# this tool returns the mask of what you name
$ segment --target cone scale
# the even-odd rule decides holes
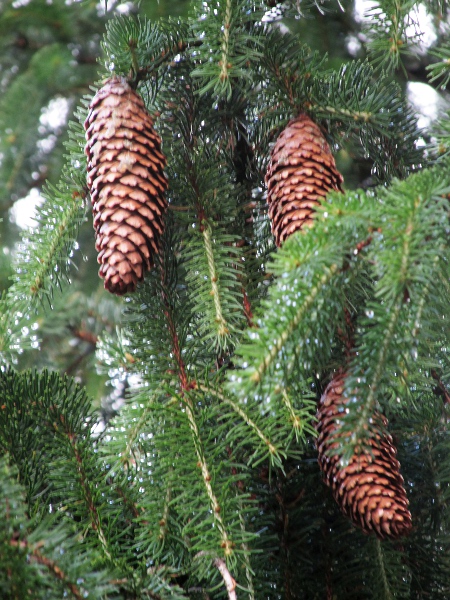
[[[142,280],[145,272],[152,268],[164,227],[164,215],[168,206],[164,194],[167,188],[167,182],[164,172],[166,160],[161,151],[161,140],[153,128],[153,122],[145,107],[144,102],[123,77],[112,77],[100,88],[91,103],[85,125],[87,143],[85,149],[88,161],[88,173],[87,182],[91,196],[96,244],[100,266],[99,274],[104,280],[105,288],[114,294],[121,295],[134,291],[138,282]]]
[[[343,467],[339,465],[339,456],[335,455],[329,456],[329,451],[337,448],[336,436],[339,436],[339,419],[345,410],[347,399],[343,395],[345,376],[344,372],[338,372],[327,387],[320,401],[317,415],[318,421],[316,428],[318,432],[317,444],[319,465],[325,482],[331,489],[334,498],[341,510],[353,523],[367,534],[373,533],[380,539],[395,539],[408,534],[412,525],[403,479],[400,473],[400,464],[396,457],[396,450],[392,437],[384,431],[388,420],[379,413],[375,413],[371,421],[373,430],[368,442],[370,448],[359,454],[354,454],[347,466]]]
[[[315,210],[323,201],[330,190],[342,191],[343,178],[336,167],[335,161],[328,144],[320,128],[305,114],[301,114],[291,121],[279,136],[272,151],[265,179],[268,191],[269,216],[271,220],[272,230],[277,246],[281,246],[291,234],[305,227],[312,226]]]

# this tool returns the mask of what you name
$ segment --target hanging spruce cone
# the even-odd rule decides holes
[[[105,280],[105,288],[111,292],[120,295],[134,291],[138,281],[142,280],[145,272],[153,266],[164,224],[164,214],[168,206],[163,193],[167,190],[167,181],[163,171],[166,161],[160,149],[161,140],[153,128],[153,122],[145,107],[144,102],[123,77],[113,77],[106,82],[93,98],[85,124],[87,142],[85,152],[88,158],[88,185],[92,201],[98,261],[101,265],[99,273]]]
[[[373,417],[374,436],[369,439],[370,451],[353,456],[348,466],[340,468],[338,455],[328,456],[327,452],[338,444],[330,439],[335,436],[339,427],[338,420],[343,413],[347,400],[343,398],[345,374],[338,372],[329,384],[321,398],[317,416],[318,420],[317,429],[319,434],[317,441],[319,465],[326,483],[331,489],[335,499],[344,514],[366,533],[373,533],[380,539],[388,538],[393,539],[408,534],[411,528],[411,519],[403,479],[400,473],[400,464],[396,458],[396,450],[391,435],[381,432],[381,427],[386,427],[387,419],[378,412]]]
[[[265,179],[268,190],[269,213],[276,244],[280,247],[288,236],[306,226],[312,226],[315,209],[323,200],[330,190],[342,191],[343,178],[336,168],[335,160],[320,128],[306,114],[301,114],[287,125],[278,138],[272,151]]]

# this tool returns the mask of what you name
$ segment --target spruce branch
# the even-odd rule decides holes
[[[237,600],[236,589],[236,582],[228,569],[226,564],[224,560],[218,557],[212,559],[213,564],[218,570],[221,575],[226,588],[229,600]],[[208,556],[208,553],[204,551],[201,551],[193,558],[198,559]]]
[[[292,425],[297,443],[300,441],[300,435],[302,431],[305,426],[301,418],[294,409],[291,399],[284,388],[281,392],[282,401],[286,408],[288,412]]]
[[[308,46],[301,44],[298,37],[289,32],[281,33],[278,29],[266,28],[262,32],[266,40],[263,47],[263,58],[258,63],[257,77],[264,86],[268,87],[268,94],[273,94],[277,114],[283,105],[291,112],[297,114],[311,104],[311,95],[313,88],[313,76],[320,76],[327,60],[327,56],[321,56],[316,52],[312,52]]]
[[[173,354],[177,367],[177,372],[180,382],[182,390],[190,389],[191,385],[186,369],[185,363],[182,354],[182,350],[180,344],[180,338],[178,332],[177,322],[176,322],[172,303],[170,301],[170,291],[166,285],[164,268],[161,262],[161,267],[160,271],[161,277],[161,284],[160,293],[164,309],[164,315],[166,319],[170,337]]]
[[[193,383],[190,371],[200,358],[194,358],[191,353],[195,338],[188,336],[194,317],[191,312],[192,306],[184,280],[183,267],[181,263],[180,241],[177,233],[175,237],[171,215],[167,215],[166,231],[161,243],[160,253],[156,258],[156,266],[149,274],[143,285],[138,288],[127,307],[124,328],[124,334],[127,341],[133,340],[133,364],[138,374],[144,378],[150,391],[156,391],[163,382],[173,388],[179,386],[183,389],[189,389]]]
[[[226,0],[225,8],[224,13],[224,19],[222,39],[221,46],[221,61],[219,61],[220,71],[219,78],[221,82],[225,82],[228,78],[228,71],[231,66],[229,62],[229,52],[230,36],[231,20],[232,4],[232,0]]]
[[[439,393],[444,399],[444,403],[446,404],[450,404],[450,393],[449,391],[440,378],[437,372],[433,369],[429,372],[433,378],[437,383]]]
[[[244,553],[244,558],[245,572],[247,583],[247,589],[249,596],[249,600],[254,600],[256,599],[253,579],[254,573],[251,568],[250,559],[251,554],[250,549],[247,543],[242,542],[241,547]],[[240,503],[239,517],[241,528],[244,534],[246,529],[245,526],[243,512],[244,514],[244,507],[242,503]]]
[[[112,556],[109,550],[109,545],[101,523],[101,519],[97,505],[94,499],[93,491],[91,488],[90,478],[86,470],[84,456],[77,443],[76,436],[70,431],[65,430],[68,439],[73,452],[73,455],[77,463],[77,468],[80,486],[91,517],[92,527],[96,534],[100,542],[104,552],[108,560],[112,560]],[[55,429],[58,431],[60,425],[55,425]]]
[[[69,193],[64,189],[49,186],[44,196],[46,200],[38,210],[37,220],[39,224],[39,230],[24,235],[22,246],[16,261],[16,281],[13,290],[21,302],[31,302],[32,306],[36,305],[37,301],[46,298],[50,304],[54,286],[61,287],[62,278],[69,280],[68,272],[72,262],[68,257],[73,251],[79,228],[85,217],[85,204],[80,192],[76,191]]]
[[[187,25],[181,22],[169,21],[152,22],[147,18],[121,16],[109,21],[106,28],[106,32],[102,46],[104,51],[106,72],[110,73],[112,69],[119,75],[130,73],[130,78],[134,87],[140,82],[150,78],[159,86],[160,77],[156,80],[160,70],[171,62],[175,56],[187,48],[190,35]]]
[[[230,331],[224,318],[222,308],[219,288],[217,284],[218,278],[214,257],[211,235],[211,230],[207,223],[203,222],[203,237],[207,259],[210,277],[211,287],[210,293],[213,298],[216,316],[215,320],[214,320],[217,325],[217,337],[219,347],[226,348],[226,339],[229,335]]]
[[[343,462],[347,461],[367,435],[366,424],[382,399],[385,388],[396,384],[388,379],[388,373],[405,371],[407,377],[409,359],[399,349],[400,340],[407,340],[415,348],[424,336],[441,336],[437,331],[432,333],[426,326],[422,332],[420,319],[426,324],[429,320],[429,312],[425,308],[437,275],[446,263],[440,259],[445,235],[435,223],[440,221],[439,212],[444,209],[442,197],[445,190],[443,174],[430,171],[411,176],[403,182],[397,182],[387,191],[382,193],[389,201],[384,210],[391,216],[388,226],[381,227],[383,242],[380,248],[380,233],[376,234],[377,242],[368,248],[368,256],[376,256],[374,296],[366,305],[365,315],[360,320],[361,326],[356,341],[357,356],[353,356],[350,376],[346,382],[346,393],[356,407],[352,416],[343,415],[344,429],[351,437],[351,447],[343,455]],[[435,229],[433,241],[427,239],[432,222]]]
[[[198,389],[208,394],[212,394],[224,404],[230,406],[235,413],[239,416],[264,444],[269,454],[270,460],[280,464],[282,456],[279,450],[258,426],[240,406],[230,398],[215,390],[207,387],[199,383]]]
[[[261,56],[262,41],[253,26],[257,18],[257,14],[253,7],[249,7],[246,0],[218,0],[217,7],[209,2],[196,5],[196,19],[193,23],[193,31],[195,36],[201,36],[203,43],[196,52],[196,65],[191,75],[199,80],[198,91],[200,95],[211,93],[221,99],[230,101],[235,87],[246,89],[250,89],[251,75],[248,67],[251,61]]]
[[[225,562],[220,558],[215,558],[213,562],[216,567],[219,571],[222,576],[228,595],[229,600],[237,600],[236,589],[236,582],[230,573],[227,567]]]
[[[207,190],[207,194],[213,197],[214,206],[208,206],[208,201],[200,191],[203,182],[195,181],[200,194],[195,201],[198,207],[198,225],[187,235],[185,255],[189,266],[189,272],[186,278],[193,307],[199,321],[200,332],[215,351],[223,354],[232,348],[244,317],[243,311],[241,278],[242,272],[242,252],[238,245],[237,236],[228,234],[229,224],[221,220],[209,218],[204,215],[212,212],[222,193],[231,200],[230,191],[217,189]]]
[[[350,137],[374,163],[375,172],[382,181],[388,181],[394,176],[403,177],[413,170],[419,168],[422,158],[422,151],[414,144],[419,134],[416,115],[402,97],[400,89],[396,83],[389,80],[385,75],[377,76],[371,64],[367,61],[355,61],[344,65],[338,70],[331,70],[318,77],[314,82],[314,87],[311,93],[312,99],[311,112],[318,118],[324,118],[336,121],[336,130],[341,130],[343,139]],[[399,130],[403,131],[400,140],[395,132]]]
[[[53,577],[61,582],[69,591],[76,600],[82,600],[85,598],[85,594],[80,587],[70,580],[65,572],[58,566],[56,562],[43,555],[39,548],[43,544],[39,542],[36,544],[31,545],[25,540],[16,540],[12,539],[9,543],[11,547],[19,548],[23,550],[26,550],[31,562],[35,562],[40,565],[44,566]]]
[[[144,392],[142,392],[134,398],[135,402],[145,401],[144,408],[141,413],[135,424],[131,429],[127,431],[126,438],[126,445],[124,450],[120,454],[120,460],[123,465],[126,465],[133,461],[132,457],[133,453],[133,448],[142,432],[147,424],[152,411],[153,405],[162,392],[162,388],[159,388],[154,392],[150,396]]]
[[[4,366],[17,364],[19,355],[30,346],[29,331],[28,327],[30,315],[17,309],[17,299],[11,290],[0,293],[0,361]]]
[[[267,353],[259,364],[252,369],[249,378],[252,383],[258,384],[271,366],[287,342],[293,334],[304,316],[311,308],[322,289],[331,281],[338,270],[338,264],[334,264],[326,268],[324,273],[323,273],[304,299],[298,310],[294,313],[292,318],[288,321],[281,332],[271,345]],[[256,333],[255,338],[259,337]]]
[[[430,54],[441,60],[426,66],[428,72],[429,82],[432,83],[439,81],[438,85],[441,89],[445,89],[450,80],[450,42],[445,41],[438,46],[438,47],[431,50]]]
[[[77,113],[78,123],[72,122],[69,126],[69,139],[66,146],[70,153],[67,158],[65,168],[59,182],[56,186],[48,184],[43,193],[44,201],[37,209],[37,228],[22,235],[22,242],[15,261],[15,280],[11,292],[19,302],[34,307],[45,299],[51,305],[54,287],[61,288],[63,280],[70,282],[70,271],[74,264],[72,258],[77,245],[76,240],[81,226],[85,219],[87,207],[86,198],[86,185],[83,171],[80,172],[80,166],[85,163],[84,150],[84,134],[80,122],[84,121],[85,111],[81,107]]]
[[[30,504],[35,501],[36,495],[43,495],[47,501],[57,504],[63,500],[68,509],[90,523],[102,550],[109,560],[113,560],[113,553],[110,548],[111,532],[107,533],[103,523],[110,522],[107,514],[100,510],[105,489],[101,467],[94,457],[90,433],[86,426],[86,420],[93,419],[88,396],[71,378],[61,377],[57,374],[29,372],[20,375],[8,370],[0,378],[0,388],[5,399],[4,409],[0,413],[0,443],[3,448],[8,448],[17,466],[30,497]],[[34,440],[29,434],[36,429],[40,430],[40,440]],[[13,436],[7,429],[13,421],[17,424]]]
[[[386,572],[384,560],[381,545],[381,541],[377,538],[375,542],[376,546],[377,557],[381,575],[381,579],[383,584],[385,598],[388,600],[393,600],[393,596],[391,590],[387,577]]]
[[[419,29],[420,23],[415,21],[412,13],[417,4],[416,0],[378,0],[366,13],[365,33],[369,41],[368,46],[372,61],[378,67],[387,71],[392,71],[402,67],[404,71],[403,56],[415,54],[414,48],[423,33]],[[407,28],[415,28],[415,34],[411,35],[406,33]]]
[[[311,107],[319,116],[329,116],[345,121],[349,127],[355,127],[364,128],[366,132],[373,131],[389,139],[394,135],[393,123],[400,122],[404,125],[403,134],[406,142],[407,136],[412,127],[413,114],[410,108],[406,106],[401,96],[399,86],[394,82],[390,81],[383,75],[376,78],[372,65],[367,61],[356,61],[344,65],[338,70],[330,70],[322,75],[323,79],[315,81],[313,96],[317,107]],[[400,109],[405,109],[402,115]]]
[[[231,132],[224,131],[216,111],[211,111],[208,100],[196,97],[196,82],[186,73],[182,82],[177,80],[165,93],[170,93],[170,117],[166,127],[170,126],[166,139],[172,150],[172,160],[169,164],[169,177],[171,184],[172,206],[174,206],[174,220],[187,228],[183,241],[183,255],[187,272],[186,280],[193,310],[197,317],[199,331],[207,342],[211,353],[223,354],[233,347],[245,316],[242,303],[242,289],[243,259],[239,236],[235,230],[238,220],[238,210],[235,186],[229,164],[230,160],[222,145],[224,136],[231,139]],[[210,113],[209,127],[214,127],[214,131],[208,130],[200,116],[202,109]],[[180,130],[180,138],[173,138],[173,128]],[[180,110],[173,110],[174,100],[178,100]],[[183,211],[177,210],[177,205],[183,206]],[[184,210],[188,205],[192,209]],[[179,66],[184,69],[186,65]]]
[[[167,536],[169,519],[170,503],[172,495],[172,488],[169,481],[167,486],[164,503],[164,506],[162,516],[160,522],[159,538],[162,540]],[[173,468],[171,468],[171,473],[173,476]]]
[[[270,295],[263,302],[256,322],[259,328],[247,331],[250,342],[239,346],[240,364],[244,367],[242,371],[230,374],[230,388],[239,396],[256,393],[257,397],[264,391],[267,398],[273,398],[300,378],[308,378],[312,369],[320,371],[326,362],[331,351],[330,340],[344,316],[345,295],[353,296],[352,283],[361,274],[354,250],[366,236],[369,225],[367,207],[362,206],[359,194],[338,198],[341,194],[330,195],[330,202],[324,206],[315,220],[314,227],[289,238],[278,252],[269,268],[275,275],[279,275],[270,291]],[[318,311],[325,311],[330,316],[320,320],[316,318]],[[348,222],[349,229],[344,237],[343,230]],[[334,230],[340,241],[334,239]],[[339,290],[340,294],[335,294],[332,290]]]
[[[194,413],[193,402],[189,395],[185,394],[183,401],[185,405],[189,424],[191,430],[193,442],[198,461],[197,465],[201,470],[203,482],[210,502],[211,510],[221,536],[221,541],[220,545],[223,550],[225,558],[231,556],[233,552],[234,543],[229,537],[221,515],[221,506],[213,490],[211,483],[212,477],[202,448],[201,439],[197,423]]]
[[[384,375],[385,364],[388,354],[388,349],[394,337],[398,324],[400,313],[404,304],[404,295],[402,290],[392,304],[385,309],[390,316],[388,321],[387,326],[384,330],[384,338],[378,350],[376,358],[374,362],[373,374],[368,383],[369,392],[363,406],[358,419],[353,429],[351,441],[352,447],[352,455],[354,454],[355,446],[359,446],[367,430],[367,423],[371,416],[375,411],[377,400],[378,390],[381,379]],[[403,276],[405,276],[408,263],[408,256],[409,250],[407,241],[405,240],[404,247],[405,253],[403,263]],[[346,462],[347,456],[343,456],[342,461]]]

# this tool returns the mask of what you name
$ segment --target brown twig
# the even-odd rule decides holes
[[[140,517],[141,513],[138,508],[138,507],[126,494],[122,487],[116,484],[115,489],[119,497],[122,499],[124,506],[128,508],[136,519]],[[113,482],[111,480],[111,485]],[[127,519],[128,523],[130,521]]]
[[[202,40],[192,41],[189,44],[181,40],[173,46],[162,51],[159,57],[155,57],[149,66],[140,68],[137,70],[132,83],[135,88],[141,80],[144,80],[153,73],[165,62],[170,62],[175,55],[185,51],[188,47],[199,46],[202,44]],[[131,45],[130,48],[132,50]]]
[[[430,373],[433,378],[437,383],[437,387],[435,391],[437,394],[442,396],[444,400],[444,404],[450,404],[450,393],[447,389],[437,373],[434,369],[431,369]]]
[[[65,374],[70,375],[76,372],[79,367],[83,361],[85,359],[91,354],[94,352],[96,347],[92,345],[89,345],[87,349],[81,354],[75,358],[75,360],[64,370]]]
[[[57,566],[56,562],[43,555],[36,547],[40,545],[31,546],[26,540],[21,540],[21,541],[13,539],[9,541],[10,546],[26,550],[29,556],[29,560],[44,566],[52,573],[54,577],[63,583],[77,600],[83,600],[84,596],[80,589],[75,584],[68,580],[68,578],[64,571]]]
[[[218,569],[224,581],[228,594],[229,600],[237,600],[236,590],[236,582],[230,573],[228,569],[224,560],[220,558],[216,558],[213,562],[214,566]]]
[[[224,560],[216,556],[213,560],[214,566],[218,569],[223,579],[228,595],[229,600],[237,600],[236,590],[236,582],[230,573],[228,569]],[[204,551],[199,551],[195,556],[196,559],[201,557],[208,556],[208,552]]]
[[[162,301],[164,305],[164,314],[167,320],[167,324],[172,343],[172,349],[178,370],[178,375],[181,385],[182,390],[192,389],[195,385],[190,380],[187,374],[185,364],[182,355],[182,351],[180,347],[179,338],[176,324],[174,320],[173,309],[170,302],[166,284],[166,276],[163,261],[160,262],[160,275],[161,289],[160,293]]]
[[[79,339],[88,343],[94,346],[96,346],[98,342],[98,336],[92,332],[85,329],[78,328],[74,327],[70,327],[72,334]]]
[[[253,321],[253,316],[252,307],[250,301],[246,292],[244,288],[243,290],[243,299],[244,313],[246,317],[248,326],[252,328],[256,326],[255,325]]]

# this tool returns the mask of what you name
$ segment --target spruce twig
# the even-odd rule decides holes
[[[83,600],[85,595],[81,588],[69,579],[66,573],[58,566],[56,562],[50,559],[41,553],[39,549],[41,544],[39,542],[32,545],[25,540],[16,540],[13,539],[9,541],[9,546],[26,550],[30,558],[30,561],[44,566],[53,577],[63,583],[63,584],[70,592],[76,600]]]

